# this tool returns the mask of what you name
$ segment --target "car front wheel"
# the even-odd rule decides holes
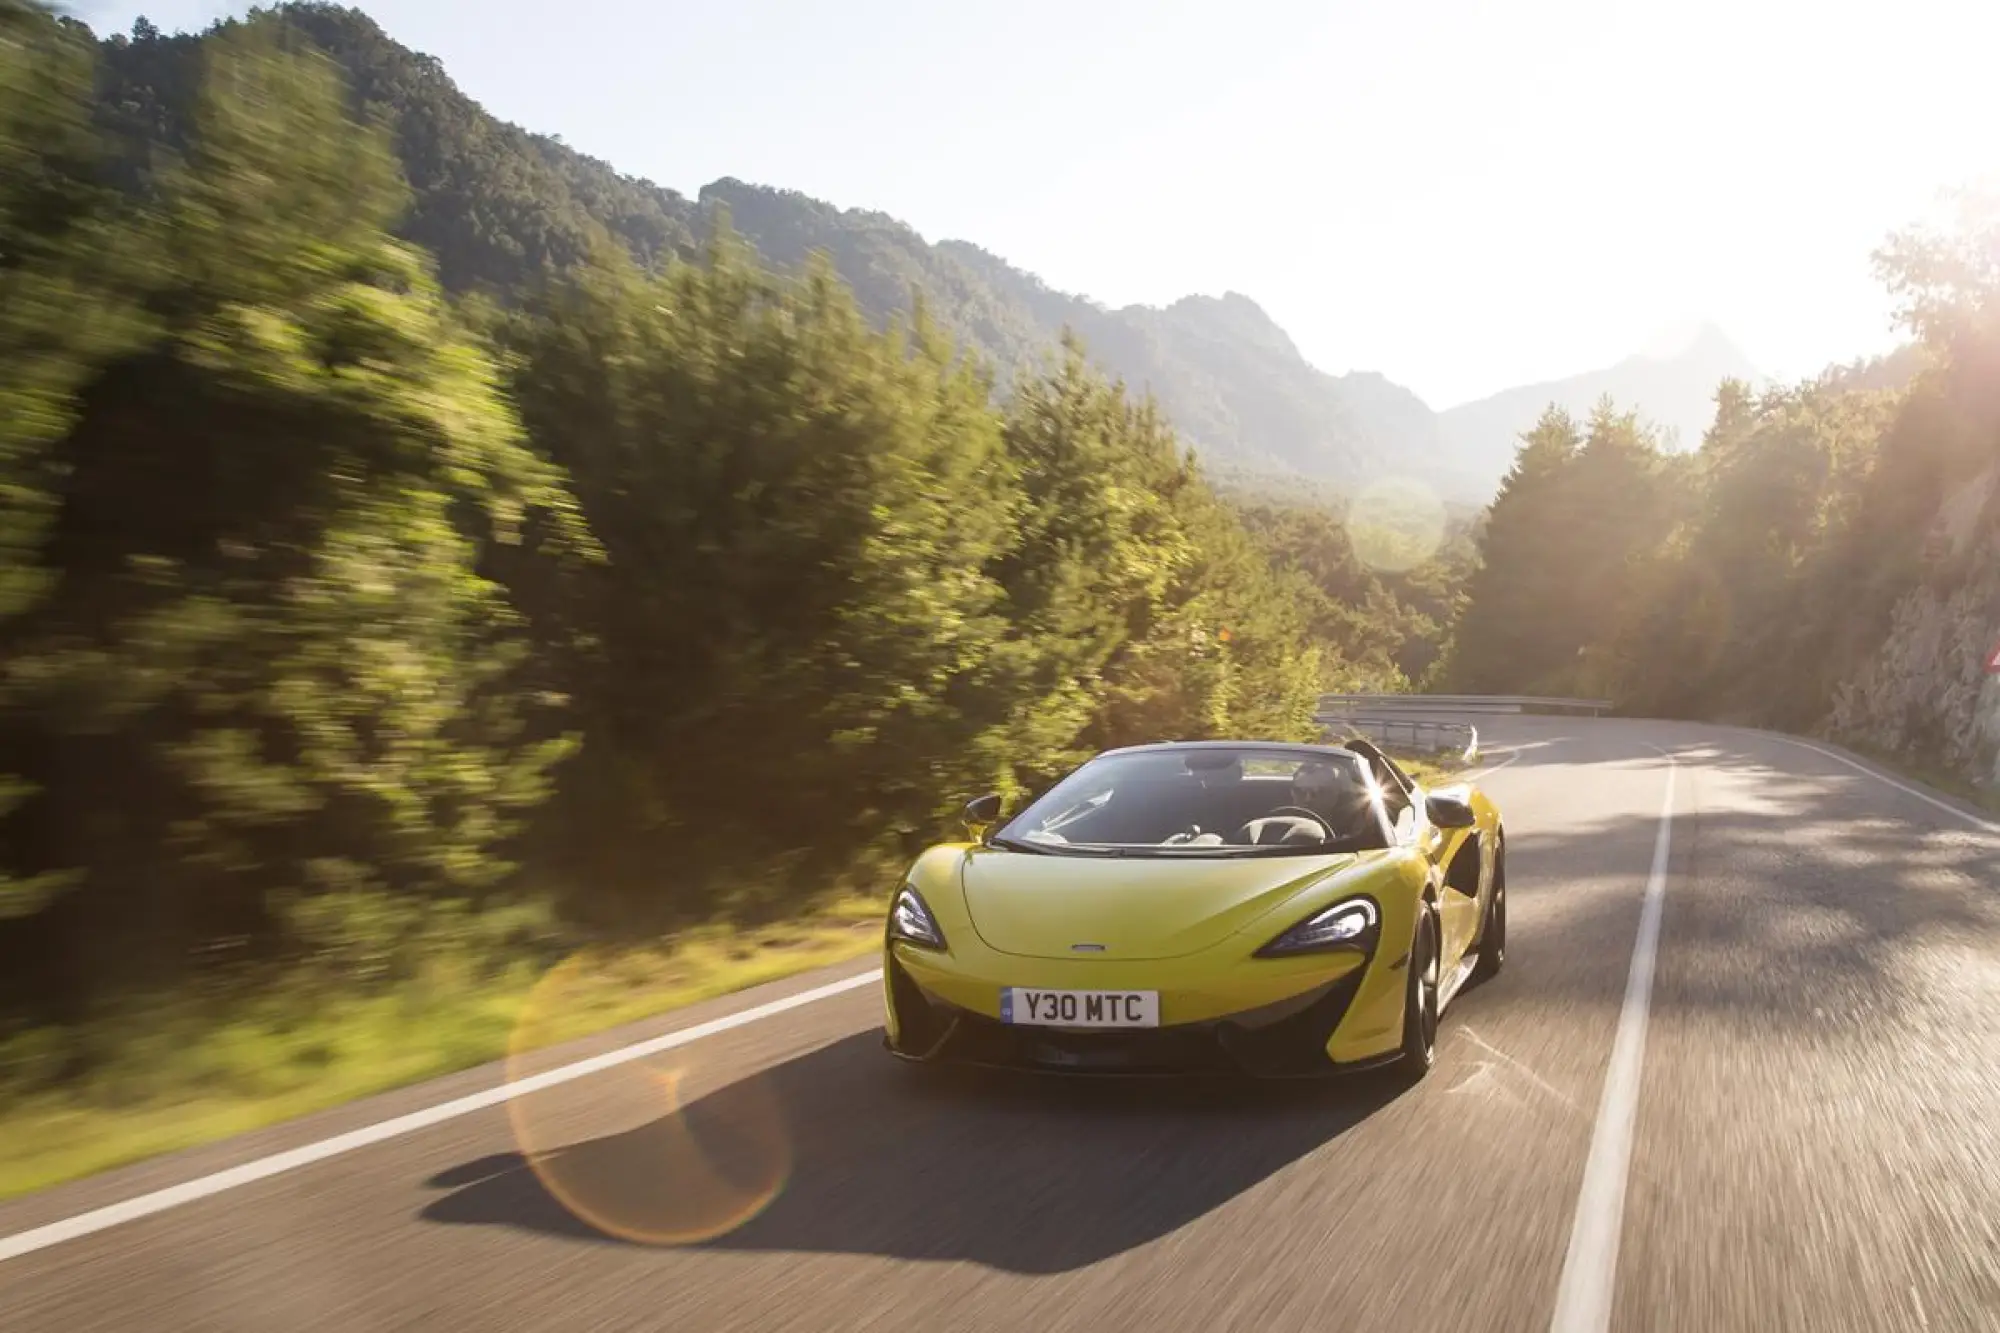
[[[1422,903],[1407,968],[1405,1015],[1400,1070],[1414,1078],[1420,1078],[1429,1072],[1435,1061],[1435,1046],[1439,1020],[1439,998],[1441,971],[1441,955],[1437,914],[1433,904]]]

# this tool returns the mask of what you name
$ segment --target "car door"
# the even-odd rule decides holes
[[[1460,964],[1478,929],[1480,876],[1476,865],[1467,867],[1470,873],[1453,875],[1446,872],[1469,831],[1437,828],[1424,813],[1424,792],[1392,760],[1378,752],[1371,760],[1400,843],[1416,848],[1430,866],[1432,881],[1438,887],[1443,973],[1446,977]]]

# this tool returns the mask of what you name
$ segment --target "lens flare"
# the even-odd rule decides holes
[[[526,1093],[506,1103],[517,1148],[549,1196],[579,1220],[604,1234],[634,1243],[659,1246],[695,1244],[727,1234],[759,1215],[781,1192],[791,1170],[791,1141],[779,1098],[767,1078],[759,1075],[701,1092],[713,1080],[688,1061],[685,1047],[653,1059],[634,1060],[589,1077]],[[563,1060],[548,1047],[561,1035],[582,994],[604,992],[601,978],[584,955],[575,955],[550,971],[530,993],[510,1039],[507,1073],[510,1083],[519,1083]]]
[[[1400,573],[1417,567],[1433,557],[1442,546],[1447,525],[1446,507],[1433,489],[1415,478],[1391,477],[1371,483],[1352,498],[1347,515],[1348,532],[1358,559],[1377,572]]]

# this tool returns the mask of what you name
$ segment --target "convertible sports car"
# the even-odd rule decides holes
[[[1307,1076],[1399,1062],[1415,1078],[1430,1070],[1440,1014],[1466,983],[1498,972],[1504,960],[1506,909],[1504,829],[1494,804],[1469,783],[1425,791],[1370,742],[1355,739],[1336,746],[1246,742],[1170,742],[1106,751],[1080,766],[996,829],[1002,799],[990,794],[966,805],[969,840],[933,846],[917,857],[888,909],[883,967],[888,1050],[906,1060],[1109,1074],[1218,1073],[1273,1077]]]

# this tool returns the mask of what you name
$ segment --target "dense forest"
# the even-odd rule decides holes
[[[438,80],[437,70],[388,61],[357,85],[312,39],[344,12],[307,7],[178,39],[147,32],[109,42],[24,0],[0,0],[0,901],[0,1015],[65,1030],[136,997],[316,973],[344,985],[393,981],[442,935],[515,951],[543,937],[639,936],[717,913],[766,918],[888,873],[901,830],[937,831],[970,793],[1030,788],[1097,746],[1167,736],[1309,736],[1312,699],[1325,688],[1395,688],[1432,664],[1471,548],[1461,531],[1437,558],[1374,573],[1337,519],[1312,503],[1225,499],[1154,403],[1103,377],[1072,338],[1006,381],[913,302],[909,320],[874,322],[824,256],[774,271],[718,215],[694,244],[647,190],[596,202],[627,220],[616,236],[586,213],[517,208],[534,142],[432,158],[371,107],[384,79]]]

